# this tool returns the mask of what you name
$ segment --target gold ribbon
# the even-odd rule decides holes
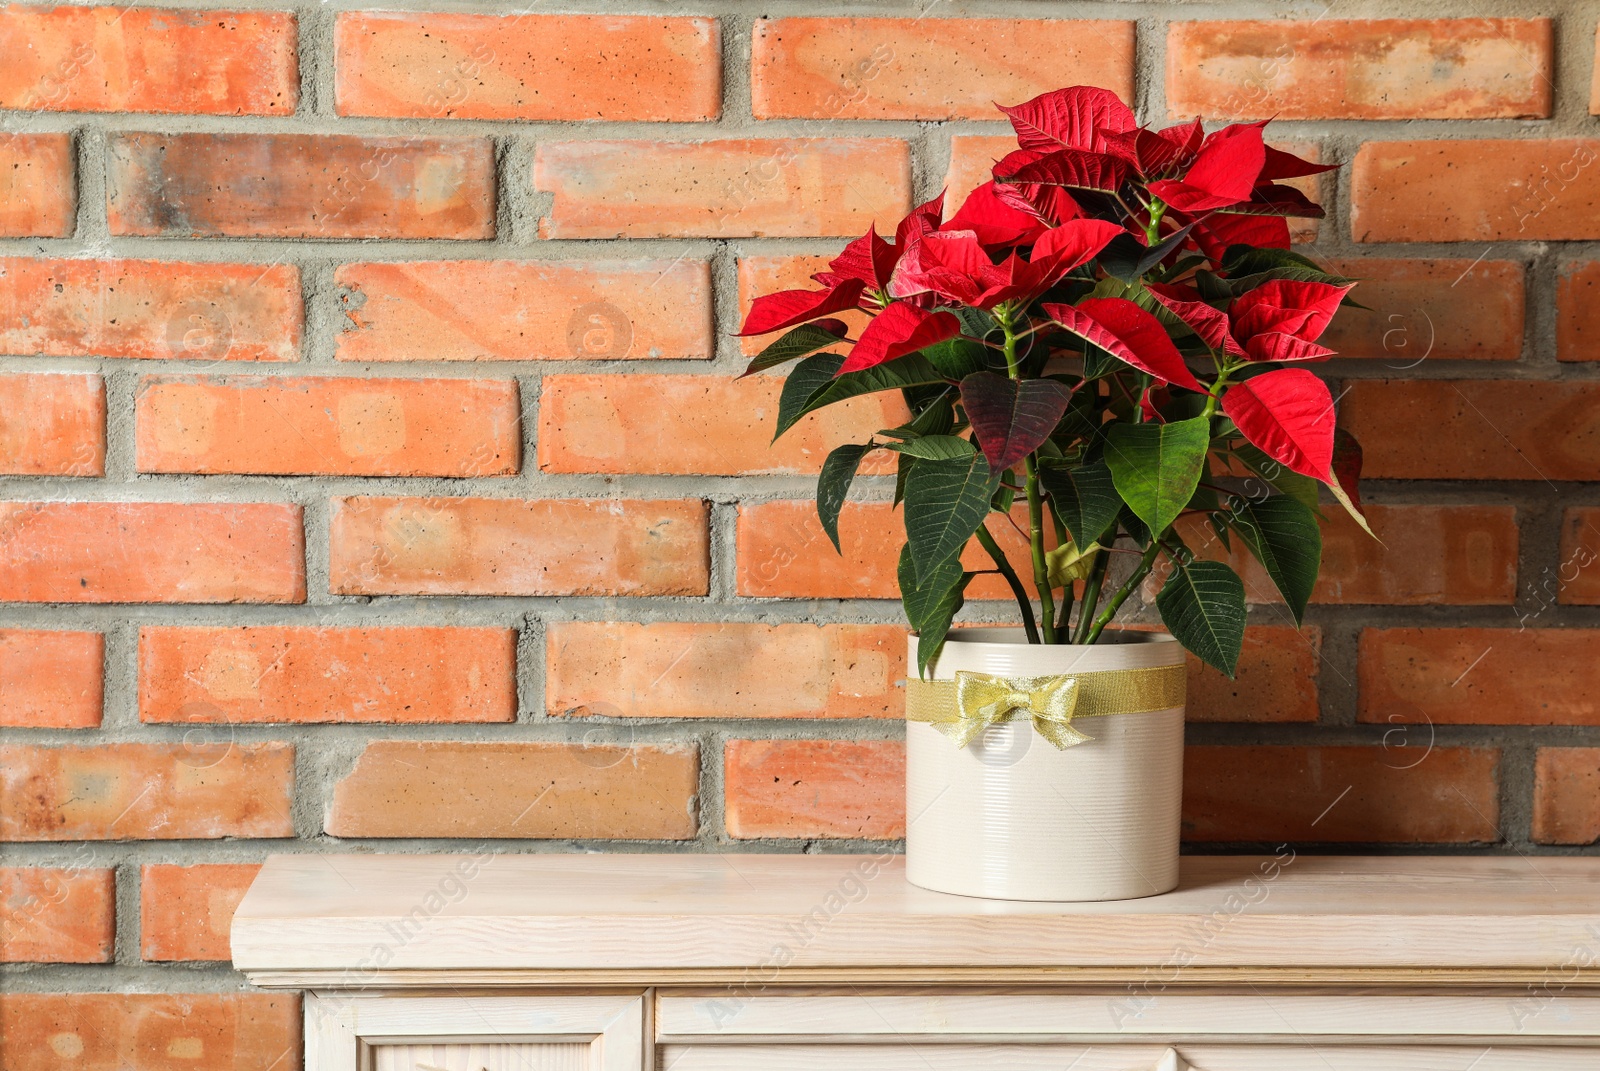
[[[1010,678],[969,671],[956,671],[954,681],[925,681],[913,678],[907,681],[907,720],[929,724],[964,748],[990,726],[1021,717],[1030,718],[1036,731],[1060,750],[1093,739],[1072,725],[1074,719],[1166,710],[1184,705],[1187,673],[1185,664],[1170,666],[1033,677]]]

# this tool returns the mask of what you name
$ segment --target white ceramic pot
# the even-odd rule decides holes
[[[1182,708],[1081,719],[1074,724],[1094,739],[1059,751],[1038,733],[1029,720],[1017,719],[993,726],[964,749],[928,723],[907,722],[907,878],[930,890],[989,898],[1048,901],[1099,901],[1137,898],[1167,892],[1177,885],[1184,719]],[[1185,652],[1169,634],[1156,632],[1109,632],[1093,646],[1028,644],[1018,628],[955,628],[929,670],[929,680],[951,680],[959,669],[1011,678],[1183,665]],[[910,667],[916,667],[916,638],[910,638]]]

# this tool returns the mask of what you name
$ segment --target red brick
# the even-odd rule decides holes
[[[115,937],[115,871],[109,868],[55,867],[0,867],[0,962],[63,963],[111,963]]]
[[[0,9],[0,52],[9,58],[0,76],[0,108],[84,112],[142,112],[237,115],[292,115],[298,100],[297,30],[293,13],[269,11],[183,11],[130,7],[39,6],[16,4]]]
[[[110,136],[107,207],[112,235],[196,237],[487,239],[495,236],[495,170],[493,142],[486,138],[371,137],[309,134],[173,134],[135,133]]]
[[[1411,260],[1351,258],[1322,261],[1327,269],[1360,281],[1353,295],[1366,309],[1344,309],[1319,341],[1342,356],[1380,359],[1395,370],[1409,370],[1425,360],[1477,360],[1516,361],[1522,354],[1525,318],[1524,265],[1514,261],[1457,259]]]
[[[814,500],[741,503],[737,530],[737,588],[739,595],[763,598],[845,598],[900,599],[896,572],[900,549],[905,540],[903,516],[886,502],[849,502],[842,508],[839,529],[842,552],[836,550],[821,529]],[[995,519],[988,527],[1012,562],[1020,568],[1028,555],[1027,540],[1012,526]],[[967,590],[968,599],[1013,599],[1005,580],[994,575],[976,576]],[[962,560],[969,569],[993,569],[993,562],[975,542],[968,546]],[[1024,506],[1014,511],[1013,520],[1026,525]]]
[[[233,915],[260,867],[253,864],[146,865],[141,868],[140,897],[140,957],[147,961],[227,961],[231,959],[229,932]]]
[[[889,225],[910,209],[910,157],[905,141],[883,138],[736,139],[702,142],[603,141],[541,142],[535,149],[534,186],[553,195],[552,207],[539,224],[543,238],[818,236],[858,236],[876,221]]]
[[[791,289],[817,289],[820,285],[810,278],[814,273],[825,271],[834,254],[803,255],[792,255],[739,257],[737,269],[739,319],[742,324],[755,298]],[[781,337],[781,332],[765,335],[739,338],[741,353],[753,356]],[[849,326],[852,337],[859,337],[858,331],[871,319],[864,313],[852,311],[838,316]]]
[[[1289,626],[1252,626],[1247,629],[1235,679],[1231,680],[1189,654],[1186,720],[1193,722],[1248,722],[1252,723],[1315,722],[1319,718],[1318,681],[1321,665],[1322,630],[1312,625],[1299,630]]]
[[[1322,566],[1312,601],[1326,604],[1451,605],[1509,605],[1515,600],[1518,535],[1514,506],[1389,506],[1367,505],[1363,511],[1377,538],[1367,535],[1338,507],[1324,508]],[[1250,602],[1272,603],[1280,600],[1271,579],[1237,539],[1230,554],[1224,551],[1207,523],[1195,516],[1180,525],[1190,546],[1203,556],[1229,560],[1243,575]]]
[[[566,838],[679,840],[696,835],[695,802],[698,790],[698,756],[695,748],[549,743],[479,743],[380,741],[367,745],[351,773],[337,784],[326,824],[329,835],[342,837],[391,837]]]
[[[296,603],[305,601],[304,546],[300,506],[281,504],[191,504],[148,502],[0,502],[0,601],[29,602]]]
[[[21,134],[0,132],[0,237],[70,237],[74,233],[77,202],[75,153],[71,136],[64,133]]]
[[[1359,661],[1360,721],[1375,723],[1392,722],[1483,725],[1600,725],[1600,664],[1593,655],[1600,646],[1600,629],[1559,628],[1367,628],[1361,633]]]
[[[1001,119],[995,103],[1014,105],[1064,85],[1094,85],[1132,100],[1134,85],[1134,23],[1128,21],[1069,19],[888,18],[762,18],[752,27],[752,113],[759,119],[784,118],[843,119]]]
[[[146,722],[292,723],[297,722],[508,722],[516,719],[516,631],[502,628],[334,628],[265,626],[236,628],[145,627],[139,635],[139,717]]]
[[[817,473],[830,450],[843,443],[866,441],[877,430],[902,424],[908,415],[898,391],[881,392],[829,406],[807,417],[773,444],[782,377],[774,374],[740,379],[707,375],[549,375],[543,380],[538,441],[540,469],[555,473],[610,473],[731,475]],[[894,459],[888,451],[878,451],[864,460],[861,472],[894,472]]]
[[[1172,116],[1288,120],[1547,118],[1551,115],[1554,48],[1552,19],[1325,19],[1302,20],[1172,22],[1168,29],[1166,82],[1168,107]]]
[[[706,595],[709,583],[707,508],[700,500],[523,500],[517,499],[361,497],[332,500],[330,586],[334,594],[511,595]]]
[[[99,632],[0,629],[0,726],[42,728],[92,728],[100,725],[102,712],[104,639]]]
[[[1591,114],[1600,115],[1600,62],[1593,64],[1593,72],[1591,78],[1591,90],[1589,110]],[[1595,49],[1595,56],[1600,59],[1600,27],[1597,27]]]
[[[1600,261],[1585,261],[1570,266],[1562,272],[1557,285],[1557,356],[1560,361],[1600,361]]]
[[[1538,748],[1536,758],[1532,833],[1535,841],[1543,844],[1590,845],[1600,841],[1600,748],[1547,748]]]
[[[98,374],[43,374],[0,375],[0,475],[100,476],[104,474],[105,434],[105,384]]]
[[[905,836],[905,751],[898,741],[775,740],[731,740],[724,745],[725,816],[729,834],[735,838],[852,838],[893,839]]]
[[[136,460],[140,472],[470,477],[514,474],[519,470],[521,425],[518,390],[514,380],[257,377],[144,377],[136,399]]]
[[[339,13],[335,26],[337,109],[340,115],[472,119],[666,121],[683,122],[718,118],[721,92],[718,23],[710,18],[597,15],[494,15],[365,11]]]
[[[715,353],[709,262],[682,257],[676,260],[590,261],[435,261],[341,265],[335,279],[348,294],[344,302],[349,325],[337,338],[337,359],[352,361],[452,360],[456,361],[666,359],[709,359]]]
[[[1423,748],[1397,737],[1385,746],[1189,746],[1185,753],[1183,837],[1194,843],[1377,843],[1422,844],[1489,843],[1501,840],[1498,824],[1500,751],[1488,748]]]
[[[303,313],[298,268],[283,264],[178,263],[163,261],[0,258],[0,351],[22,355],[223,361],[298,361]]]
[[[546,706],[550,715],[680,718],[882,718],[903,716],[906,630],[898,626],[731,623],[552,622],[548,630]]]
[[[1553,594],[1556,601],[1563,604],[1592,605],[1600,604],[1600,508],[1570,508],[1564,512],[1561,531],[1560,562],[1555,573],[1544,572],[1539,578],[1531,611],[1538,612],[1548,605]]]
[[[1357,152],[1352,171],[1352,235],[1358,242],[1583,240],[1600,238],[1600,169],[1593,166],[1600,157],[1600,140],[1489,140],[1473,139],[1458,141],[1368,141]]]
[[[0,747],[0,789],[5,805],[0,810],[0,839],[7,841],[214,839],[294,836],[290,810],[294,778],[294,747],[279,743],[240,744],[226,728],[211,733],[193,733],[182,743],[47,747],[16,745]]]
[[[1364,446],[1365,477],[1409,479],[1588,481],[1600,470],[1600,383],[1532,381],[1367,381],[1352,383],[1341,401],[1340,420]]]
[[[27,994],[16,993],[0,996],[0,1033],[6,1038],[5,1071],[172,1071],[180,1067],[202,1067],[209,1071],[298,1071],[301,1065],[300,1001],[297,995],[246,993],[206,994],[116,993]]]

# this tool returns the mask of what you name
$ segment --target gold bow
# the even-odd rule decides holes
[[[1031,717],[1037,731],[1060,750],[1092,739],[1071,725],[1079,694],[1078,682],[1073,676],[1065,675],[1024,678],[1009,678],[968,671],[956,671],[955,676],[956,720],[935,726],[964,748],[989,727],[1019,715]]]
[[[1020,678],[999,677],[972,671],[956,671],[954,680],[928,681],[912,678],[907,681],[907,719],[931,725],[964,748],[990,726],[1019,717],[1030,718],[1035,729],[1059,750],[1093,740],[1071,724],[1077,719],[1166,710],[1184,706],[1187,674],[1184,664],[1168,666]]]

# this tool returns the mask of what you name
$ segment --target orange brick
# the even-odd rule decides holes
[[[1331,604],[1452,605],[1509,605],[1515,600],[1518,536],[1514,506],[1385,506],[1367,505],[1363,511],[1377,538],[1367,535],[1341,509],[1324,508],[1322,568],[1312,597],[1314,602]],[[1243,574],[1248,600],[1265,604],[1280,601],[1274,584],[1240,541],[1234,539],[1232,553],[1225,553],[1208,524],[1198,518],[1187,518],[1180,526],[1190,546],[1204,557],[1226,559]]]
[[[791,289],[817,289],[820,285],[810,278],[814,273],[825,271],[833,254],[740,257],[738,261],[737,278],[740,323],[744,321],[754,300],[759,297]],[[781,337],[782,332],[765,335],[739,338],[741,353],[753,356]],[[849,326],[851,337],[859,337],[859,331],[869,320],[867,314],[853,311],[837,316]]]
[[[698,790],[698,757],[695,748],[545,743],[481,743],[378,741],[367,745],[351,773],[337,784],[326,824],[329,835],[344,837],[395,837],[568,838],[673,840],[693,837],[696,831],[695,802]]]
[[[549,500],[361,497],[332,500],[330,586],[334,594],[537,595],[706,595],[709,583],[707,506],[698,500]]]
[[[839,529],[842,552],[836,551],[820,527],[814,500],[741,503],[737,530],[737,588],[739,595],[769,598],[849,598],[900,599],[896,571],[901,544],[905,541],[903,516],[884,502],[849,502],[842,508]],[[1027,573],[1027,541],[1016,528],[996,519],[988,527],[1013,564]],[[993,574],[975,577],[967,590],[968,599],[1013,599],[1005,580]],[[993,569],[992,559],[974,542],[964,552],[962,561],[970,569]],[[1012,518],[1025,527],[1025,506],[1015,510]]]
[[[487,138],[371,137],[311,134],[135,134],[115,134],[108,138],[108,215],[112,235],[179,237],[380,238],[486,239],[495,235],[495,169],[493,143]]]
[[[259,864],[207,864],[190,866],[168,865],[146,865],[141,868],[140,909],[141,958],[147,961],[230,961],[230,928],[233,915],[259,869]]]
[[[1593,166],[1600,157],[1600,141],[1576,139],[1550,140],[1469,140],[1453,141],[1368,141],[1357,152],[1352,171],[1352,235],[1358,242],[1587,240],[1600,238],[1600,168]]]
[[[519,470],[521,426],[518,389],[514,380],[315,378],[230,376],[226,377],[143,377],[136,400],[136,460],[140,472],[293,474],[456,477],[510,475]]]
[[[0,726],[42,728],[92,728],[100,725],[102,715],[104,639],[99,632],[0,629]]]
[[[75,153],[71,136],[64,133],[21,134],[0,132],[0,237],[69,237],[74,233],[77,202]]]
[[[900,393],[892,391],[858,397],[812,413],[773,444],[782,376],[764,375],[743,379],[706,375],[596,375],[549,375],[543,380],[538,441],[540,469],[555,473],[611,473],[727,475],[817,473],[830,450],[843,443],[864,442],[876,431],[902,424],[908,417]],[[862,473],[894,472],[894,459],[888,451],[878,451],[863,461]]]
[[[1600,361],[1600,261],[1587,261],[1572,265],[1562,272],[1557,284],[1557,356],[1560,361]]]
[[[945,216],[952,216],[973,190],[991,179],[994,164],[1018,147],[1015,135],[955,135],[950,138],[950,159],[945,179]]]
[[[1375,723],[1392,722],[1485,725],[1600,725],[1600,666],[1593,654],[1600,646],[1600,630],[1568,628],[1367,628],[1361,633],[1359,661],[1360,721]]]
[[[1600,470],[1600,436],[1594,432],[1600,417],[1600,384],[1589,382],[1509,381],[1365,381],[1351,384],[1340,405],[1340,420],[1364,446],[1364,476],[1377,478],[1432,479],[1588,481]]]
[[[730,740],[724,746],[725,812],[728,831],[733,838],[850,838],[895,839],[905,835],[905,751],[898,741],[775,740]]]
[[[1539,844],[1590,845],[1600,841],[1600,748],[1545,747],[1537,749],[1534,792],[1533,837]]]
[[[1570,508],[1564,512],[1561,531],[1560,562],[1553,576],[1547,571],[1538,578],[1529,613],[1541,612],[1553,600],[1565,604],[1588,605],[1600,604],[1600,508]]]
[[[1404,746],[1398,738],[1387,746],[1189,746],[1185,753],[1183,837],[1194,843],[1368,843],[1438,844],[1499,842],[1499,750],[1488,748],[1459,748]]]
[[[811,138],[683,142],[611,141],[541,142],[535,149],[534,186],[554,195],[549,214],[540,221],[540,236],[547,238],[817,236],[860,236],[875,220],[890,225],[910,209],[910,152],[904,140],[881,138]]]
[[[337,108],[340,115],[398,117],[543,120],[694,121],[718,118],[721,92],[718,22],[710,18],[598,15],[496,15],[364,11],[339,13],[335,26]]]
[[[55,867],[4,867],[0,869],[0,962],[63,963],[109,963],[113,958],[115,934],[115,871],[109,868]]]
[[[38,6],[17,4],[0,9],[0,52],[9,58],[0,76],[0,108],[81,112],[143,112],[236,115],[292,115],[298,100],[297,30],[293,13],[270,11],[186,11],[125,7]]]
[[[683,257],[677,260],[597,261],[434,261],[343,265],[336,272],[336,281],[346,291],[345,308],[350,325],[337,337],[337,359],[351,361],[451,360],[460,361],[534,360],[709,359],[715,353],[709,262]]]
[[[1289,626],[1252,626],[1247,629],[1234,680],[1188,655],[1187,722],[1249,722],[1253,723],[1314,722],[1319,718],[1318,681],[1321,665],[1322,630],[1312,625],[1299,630]]]
[[[1015,105],[1063,85],[1094,85],[1132,100],[1134,85],[1134,23],[1128,21],[1069,19],[886,18],[762,18],[752,29],[752,113],[758,118],[871,119],[1002,119],[995,103]]]
[[[0,351],[23,355],[224,361],[298,361],[303,313],[298,268],[283,264],[178,263],[163,261],[0,258]]]
[[[878,718],[903,716],[906,630],[897,626],[727,623],[552,622],[548,630],[546,704],[549,715],[682,718]]]
[[[176,744],[119,744],[54,747],[14,745],[0,747],[0,789],[5,804],[0,810],[0,838],[6,841],[218,839],[228,837],[287,837],[295,835],[290,813],[294,776],[294,747],[281,743],[240,744],[226,728]]]
[[[1552,19],[1325,19],[1303,20],[1171,22],[1168,29],[1166,83],[1169,112],[1176,117],[1308,119],[1424,119],[1549,118],[1552,105],[1554,43]]]
[[[0,375],[0,475],[100,476],[104,474],[105,434],[105,384],[98,374],[32,374]]]
[[[300,506],[280,504],[190,504],[147,502],[0,502],[0,601],[104,603],[115,602],[208,603],[247,602],[296,603],[305,601],[304,548]]]
[[[1322,261],[1329,270],[1359,280],[1354,296],[1366,309],[1343,309],[1319,341],[1342,356],[1380,359],[1395,370],[1409,370],[1425,360],[1518,360],[1522,353],[1525,320],[1524,267],[1520,262],[1470,259],[1398,260],[1374,258],[1351,258]]]
[[[1594,64],[1591,80],[1591,90],[1589,110],[1591,114],[1600,115],[1600,61]],[[1595,56],[1600,58],[1600,27],[1597,27],[1595,49]]]
[[[169,1071],[187,1065],[222,1071],[299,1071],[301,1043],[300,1002],[297,995],[248,993],[204,994],[117,993],[32,994],[16,993],[0,996],[0,1033],[6,1038],[5,1071]]]
[[[498,628],[330,628],[269,626],[237,628],[146,627],[139,632],[139,717],[146,722],[294,723],[298,722],[510,722],[516,717],[515,630]]]

